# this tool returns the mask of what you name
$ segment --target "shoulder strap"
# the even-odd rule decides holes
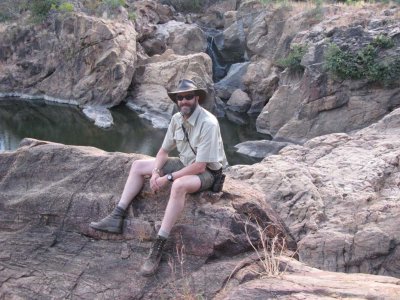
[[[190,143],[189,139],[188,134],[184,126],[183,125],[182,123],[181,125],[182,129],[184,133],[185,137],[188,142],[191,149],[196,156],[197,154],[195,150],[194,150]]]

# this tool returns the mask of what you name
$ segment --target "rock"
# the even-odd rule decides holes
[[[142,84],[136,89],[135,89],[133,98],[128,98],[127,106],[132,109],[144,113],[139,116],[150,120],[155,128],[168,128],[169,122],[174,112],[175,105],[168,96],[167,91],[164,87],[159,85],[153,84]]]
[[[251,280],[242,279],[239,272],[242,271],[247,275],[264,271],[258,266],[253,265],[244,267],[239,271],[237,270],[228,283],[228,287],[222,292],[217,295],[214,299],[271,299],[275,298],[280,299],[365,299],[365,297],[390,299],[394,300],[400,296],[399,283],[398,279],[389,277],[360,274],[343,274],[323,271],[313,268],[308,267],[292,259],[282,258],[281,263],[287,270],[280,275]]]
[[[108,153],[92,147],[70,146],[25,138],[21,143],[21,147],[14,152],[0,153],[0,238],[2,245],[0,253],[1,263],[0,281],[2,285],[0,296],[4,298],[14,297],[27,298],[66,298],[70,295],[84,299],[91,299],[99,297],[134,298],[165,298],[159,295],[166,293],[166,298],[172,298],[185,289],[167,290],[179,280],[183,280],[199,269],[247,252],[251,249],[244,230],[254,230],[256,218],[261,227],[269,224],[268,238],[284,233],[285,229],[280,227],[280,221],[264,201],[262,194],[236,180],[226,179],[223,192],[218,194],[203,193],[191,195],[187,199],[185,209],[173,230],[157,275],[151,278],[142,277],[138,273],[141,263],[147,255],[150,242],[154,239],[156,227],[160,222],[167,203],[169,189],[156,194],[152,193],[147,180],[143,190],[128,210],[129,214],[124,223],[124,234],[118,235],[97,232],[89,228],[88,224],[103,217],[112,210],[119,198],[133,160],[150,158],[136,154]],[[218,291],[202,287],[209,298],[223,288],[223,282],[218,282]],[[228,278],[216,275],[209,280]]]
[[[231,95],[236,89],[240,89],[244,91],[246,87],[244,86],[242,78],[246,72],[250,63],[246,62],[244,63],[240,63],[234,64],[230,67],[227,75],[221,80],[214,84],[217,96],[223,99],[230,99]]]
[[[168,23],[158,25],[155,35],[158,39],[164,41],[169,48],[173,49],[175,53],[181,55],[185,55],[192,54],[200,52],[205,52],[207,48],[207,41],[206,37],[204,33],[197,25],[193,24],[186,24],[182,22],[172,21],[166,22]]]
[[[250,156],[258,158],[263,158],[267,156],[272,154],[276,154],[283,148],[289,145],[289,143],[271,141],[267,140],[260,140],[256,141],[248,141],[237,144],[235,147],[236,148],[238,153],[244,154]]]
[[[241,113],[245,112],[249,109],[251,104],[251,100],[247,94],[248,93],[246,93],[239,89],[236,89],[232,94],[230,98],[227,103],[227,108],[230,110],[237,112],[241,112]]]
[[[94,121],[96,126],[104,128],[107,128],[113,125],[113,119],[111,113],[107,108],[101,107],[92,107],[88,106],[83,109],[83,113],[90,119]]]
[[[299,260],[309,265],[324,270],[344,272],[359,272],[400,277],[399,258],[400,234],[397,229],[400,225],[400,205],[399,201],[400,187],[398,183],[400,174],[399,164],[400,152],[400,109],[397,109],[373,125],[350,135],[343,133],[331,134],[311,139],[302,146],[297,145],[287,146],[276,155],[267,157],[260,163],[252,166],[232,166],[230,176],[244,180],[265,193],[265,198],[280,215],[299,244]]]
[[[260,113],[263,109],[265,105],[269,100],[272,96],[278,87],[279,81],[280,80],[277,69],[271,66],[271,62],[268,60],[262,60],[257,62],[252,63],[248,66],[246,74],[243,75],[243,82],[250,94],[252,101],[250,109],[249,108],[248,113]]]
[[[131,4],[136,15],[135,22],[135,28],[138,33],[138,41],[143,42],[148,39],[153,37],[157,29],[157,24],[161,24],[165,23],[169,21],[173,18],[173,12],[169,6],[159,3],[159,1],[149,0],[144,1],[136,1]]]
[[[311,138],[325,134],[336,132],[350,132],[367,126],[375,122],[394,109],[400,106],[399,88],[396,84],[389,86],[370,82],[366,79],[354,80],[339,80],[324,69],[325,56],[328,46],[326,38],[326,31],[321,29],[327,24],[321,24],[319,28],[295,36],[292,43],[308,45],[306,53],[301,61],[301,65],[305,67],[304,73],[300,77],[282,73],[279,80],[279,86],[263,109],[257,121],[257,130],[272,135],[277,139],[294,141],[302,143]],[[370,28],[359,25],[351,25],[347,27],[332,29],[329,34],[329,43],[335,43],[347,51],[357,52],[372,41],[377,35],[387,35],[395,29],[396,25],[381,25],[387,21],[375,20],[370,23]],[[393,49],[379,51],[382,60],[387,59],[400,49],[396,44]],[[368,15],[362,17],[368,20]],[[253,100],[254,96],[250,93]]]
[[[83,14],[74,13],[64,17],[60,16],[42,25],[9,25],[0,36],[0,59],[2,66],[2,71],[0,75],[0,91],[7,94],[17,93],[27,95],[44,97],[73,104],[110,107],[119,104],[125,97],[134,73],[136,58],[136,31],[127,23],[123,23],[91,17]]]

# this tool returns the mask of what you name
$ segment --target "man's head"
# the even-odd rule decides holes
[[[207,95],[207,93],[202,89],[198,88],[196,84],[192,80],[186,79],[182,79],[184,80],[179,81],[178,86],[176,90],[168,93],[169,97],[177,104],[180,111],[182,115],[186,116],[190,116],[193,112],[199,103],[203,102]]]

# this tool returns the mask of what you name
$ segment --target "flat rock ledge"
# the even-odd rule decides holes
[[[260,265],[259,259],[249,244],[245,231],[254,232],[258,222],[263,228],[268,226],[267,237],[285,236],[292,248],[296,247],[280,218],[267,203],[263,194],[242,181],[228,177],[223,193],[213,194],[206,192],[189,196],[183,213],[173,231],[158,273],[150,278],[140,277],[138,271],[159,225],[167,202],[168,190],[153,195],[147,183],[129,210],[129,215],[124,224],[124,235],[115,235],[95,232],[88,227],[89,222],[100,219],[112,210],[120,195],[132,162],[137,159],[146,159],[150,157],[136,154],[110,153],[91,147],[70,146],[25,138],[17,150],[0,154],[0,299],[63,299],[67,298],[86,299],[178,299],[190,296],[208,299],[263,299],[271,297],[286,299],[335,299],[339,298],[398,299],[400,295],[400,282],[397,278],[369,275],[331,273],[310,268],[292,258],[282,257],[276,260],[280,274],[268,277]],[[254,243],[260,242],[256,235],[249,234]]]

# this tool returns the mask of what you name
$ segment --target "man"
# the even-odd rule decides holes
[[[183,78],[175,91],[168,93],[169,97],[177,104],[180,111],[173,116],[162,145],[155,159],[134,161],[132,166],[119,203],[112,213],[100,221],[91,223],[90,227],[96,230],[114,233],[121,233],[127,209],[133,199],[140,191],[144,183],[144,176],[151,174],[150,187],[155,192],[172,182],[169,201],[156,239],[150,250],[149,255],[142,266],[140,271],[142,275],[149,276],[155,273],[160,261],[163,248],[171,230],[183,208],[187,194],[207,190],[213,185],[215,172],[226,166],[226,159],[218,121],[215,116],[203,108],[198,104],[203,102],[207,95],[206,91],[197,87],[193,81]],[[169,158],[168,153],[176,147],[179,153],[179,158]]]

